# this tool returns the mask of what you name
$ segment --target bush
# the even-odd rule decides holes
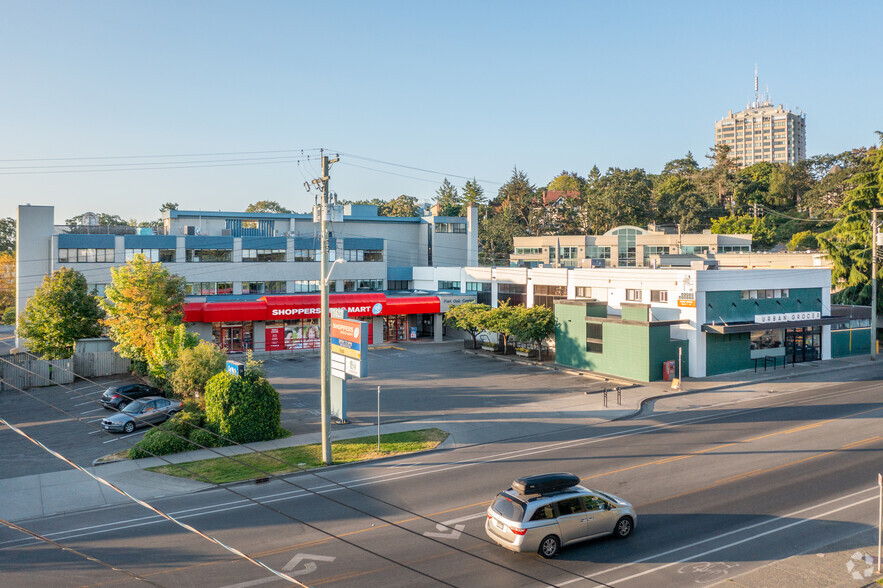
[[[130,459],[137,459],[159,455],[164,455],[199,449],[203,447],[216,447],[223,446],[228,444],[210,432],[200,429],[206,426],[204,412],[197,410],[182,412],[146,433],[143,439],[134,445],[127,454]]]
[[[205,396],[206,410],[206,423],[217,430],[222,435],[238,443],[244,443],[274,439],[279,437],[281,429],[281,404],[278,394],[267,379],[249,371],[242,378],[223,371],[214,377],[207,383]]]
[[[5,325],[13,325],[16,321],[15,306],[9,306],[3,313],[0,322]]]
[[[195,347],[183,350],[180,354],[175,368],[170,377],[171,384],[176,394],[183,398],[189,397],[198,398],[204,394],[206,384],[211,378],[225,369],[226,355],[221,349],[211,343],[201,342]]]
[[[172,419],[158,427],[147,432],[142,439],[127,452],[130,459],[138,459],[148,457],[155,455],[164,455],[197,449],[200,448],[193,444],[186,438],[181,438],[177,432],[172,432],[165,426],[177,419]]]

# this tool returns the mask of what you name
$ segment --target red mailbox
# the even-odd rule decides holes
[[[663,363],[663,381],[672,381],[676,376],[676,360],[669,360],[664,362]]]

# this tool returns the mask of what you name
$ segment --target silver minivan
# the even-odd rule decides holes
[[[555,557],[562,547],[597,537],[608,535],[623,539],[630,535],[636,524],[636,514],[631,504],[615,495],[582,487],[577,476],[565,472],[517,478],[509,489],[497,495],[487,511],[486,530],[489,537],[504,548],[519,552],[537,552],[545,558]]]

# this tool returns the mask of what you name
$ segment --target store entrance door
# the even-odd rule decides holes
[[[244,351],[243,336],[243,326],[235,326],[233,327],[222,327],[222,331],[221,346],[231,352],[240,352]]]
[[[785,334],[786,362],[797,363],[820,360],[821,358],[821,327],[809,327],[790,329],[785,329]]]

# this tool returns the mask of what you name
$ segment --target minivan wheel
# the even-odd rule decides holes
[[[628,537],[631,533],[633,528],[633,520],[629,517],[623,517],[617,521],[614,531],[614,536],[619,539],[624,539]]]
[[[134,422],[130,421],[129,421],[124,425],[123,430],[126,434],[129,434],[133,432],[135,428],[135,426]]]
[[[538,551],[540,555],[547,559],[552,558],[558,554],[560,547],[560,541],[555,535],[549,535],[542,540]]]

